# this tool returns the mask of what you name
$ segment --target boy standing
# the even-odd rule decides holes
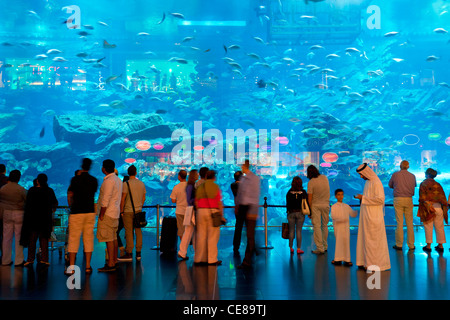
[[[349,216],[356,217],[358,213],[354,210],[348,205],[343,202],[344,197],[344,193],[342,189],[336,189],[335,192],[335,197],[338,202],[334,204],[331,208],[331,216],[333,223],[335,236],[336,240],[335,253],[335,258],[330,262],[334,265],[340,265],[343,261],[345,266],[352,266],[350,250],[350,239]]]

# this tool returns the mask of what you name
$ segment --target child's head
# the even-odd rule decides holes
[[[344,198],[344,191],[341,189],[336,189],[335,192],[335,198],[336,198],[338,202],[342,202]]]

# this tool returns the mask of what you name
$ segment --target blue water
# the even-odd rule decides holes
[[[392,204],[392,191],[387,184],[392,173],[399,169],[400,161],[406,159],[420,184],[428,167],[438,170],[437,181],[449,192],[449,168],[450,134],[448,127],[450,100],[449,50],[450,8],[446,1],[398,1],[327,0],[319,2],[292,0],[260,1],[105,1],[29,1],[0,4],[0,162],[7,166],[7,172],[18,168],[22,173],[21,184],[28,189],[39,172],[46,172],[61,204],[65,206],[68,183],[84,156],[95,160],[91,173],[102,181],[101,162],[108,158],[113,159],[121,177],[131,162],[138,167],[138,177],[146,183],[148,195],[146,205],[169,204],[169,196],[180,168],[198,169],[205,164],[204,152],[214,150],[217,161],[206,166],[217,170],[226,205],[233,205],[230,184],[241,160],[249,154],[234,154],[238,144],[220,144],[220,137],[206,138],[207,129],[213,129],[225,140],[227,130],[253,130],[259,137],[257,147],[251,138],[245,140],[246,153],[252,148],[269,156],[278,129],[279,155],[276,165],[261,165],[261,157],[253,168],[262,178],[261,204],[266,196],[269,204],[283,205],[293,176],[300,175],[306,188],[305,169],[313,163],[329,178],[332,190],[342,188],[345,192],[345,203],[358,204],[351,196],[362,191],[363,183],[354,169],[363,162],[369,162],[385,185],[386,203]],[[191,152],[191,163],[175,164],[171,152],[177,147]],[[268,221],[276,226],[286,215],[283,208],[269,209]],[[194,122],[201,122],[200,143],[205,150],[196,149]],[[172,140],[172,133],[182,128],[193,137]],[[394,222],[392,210],[386,210],[386,223]],[[227,164],[226,151],[234,155]],[[265,142],[261,130],[269,132]]]

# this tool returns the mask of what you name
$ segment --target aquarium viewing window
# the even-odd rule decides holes
[[[450,97],[449,51],[450,7],[445,1],[367,0],[299,0],[207,2],[157,1],[78,1],[62,5],[54,1],[41,2],[21,0],[16,4],[0,3],[0,10],[4,13],[0,30],[0,162],[5,164],[8,172],[14,169],[22,170],[21,184],[29,188],[37,174],[45,172],[61,203],[66,203],[67,185],[84,156],[94,160],[92,174],[102,181],[101,163],[105,159],[114,159],[120,177],[124,178],[131,163],[138,168],[138,176],[147,186],[147,205],[171,205],[169,197],[180,169],[192,170],[206,165],[217,171],[217,181],[222,189],[225,205],[231,206],[235,203],[230,188],[234,172],[240,169],[239,161],[251,156],[251,147],[262,155],[252,168],[262,179],[260,203],[266,196],[268,205],[283,205],[293,177],[299,175],[307,189],[306,168],[312,163],[329,179],[332,192],[339,187],[345,191],[345,203],[360,205],[352,196],[363,191],[364,182],[355,171],[362,162],[369,163],[384,184],[387,205],[393,203],[393,194],[387,183],[403,159],[408,160],[419,185],[428,167],[436,169],[447,196],[450,191]],[[268,213],[269,226],[280,225],[286,214],[284,207],[271,207]],[[243,132],[242,138],[226,144],[227,130]],[[395,224],[394,210],[387,206],[386,225]],[[276,140],[261,133],[277,130]],[[231,225],[235,219],[231,209],[227,214]],[[182,157],[190,150],[192,162]],[[238,151],[238,143],[245,145],[245,151]],[[224,161],[228,152],[234,163]],[[195,123],[201,123],[201,130],[197,133]],[[279,154],[272,154],[274,142]],[[418,202],[418,188],[413,201]]]

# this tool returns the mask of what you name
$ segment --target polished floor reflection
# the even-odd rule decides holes
[[[92,265],[94,269],[93,275],[85,275],[82,267],[81,272],[80,289],[68,289],[67,284],[68,277],[64,275],[64,260],[56,249],[51,252],[49,267],[35,266],[29,268],[6,266],[0,266],[0,300],[21,300],[28,299],[51,300],[232,300],[369,300],[373,299],[392,300],[429,300],[450,298],[448,281],[447,258],[450,254],[446,244],[444,254],[422,252],[424,233],[422,228],[416,227],[416,252],[394,251],[394,229],[388,228],[388,238],[392,270],[381,273],[378,279],[355,267],[335,266],[331,264],[334,254],[334,235],[330,229],[328,252],[320,257],[310,252],[313,247],[312,232],[309,228],[303,231],[303,255],[289,254],[288,241],[281,238],[280,228],[269,228],[268,243],[273,249],[262,248],[265,244],[263,229],[257,229],[257,238],[259,253],[255,258],[254,268],[247,270],[241,270],[236,268],[243,257],[245,249],[245,239],[240,251],[242,256],[234,256],[232,252],[232,240],[234,229],[225,227],[221,232],[219,257],[224,263],[220,266],[197,266],[193,264],[192,248],[189,253],[191,259],[181,262],[176,256],[160,257],[160,251],[151,249],[156,243],[154,230],[146,230],[144,237],[144,248],[141,262],[120,263],[116,272],[109,274],[97,273],[97,268],[104,265],[104,245],[96,243]],[[357,230],[351,230],[351,247],[353,260],[356,249]],[[379,283],[380,288],[369,288],[371,284]],[[81,266],[80,257],[77,262]]]

